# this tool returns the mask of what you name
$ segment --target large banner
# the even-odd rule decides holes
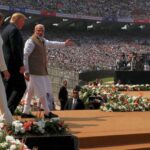
[[[0,5],[0,10],[5,10],[11,12],[20,12],[33,14],[37,15],[50,16],[63,17],[75,19],[79,19],[92,20],[103,22],[119,22],[128,23],[145,24],[150,23],[150,19],[146,19],[144,18],[138,19],[134,17],[130,16],[129,17],[125,17],[119,18],[121,17],[117,17],[114,15],[102,17],[100,16],[91,16],[75,14],[58,13],[55,11],[41,10],[37,10],[25,8],[16,7],[4,5]],[[63,7],[63,4],[62,3],[58,3],[57,6],[59,8]]]
[[[133,23],[134,20],[132,19],[134,18],[128,17],[124,18],[117,18],[118,23],[119,22],[128,23]]]
[[[102,17],[93,16],[89,16],[74,14],[68,14],[60,13],[56,13],[56,16],[59,17],[65,17],[75,19],[83,19],[90,20],[101,21],[102,19]]]
[[[55,11],[51,11],[43,10],[41,11],[41,15],[46,16],[56,16],[56,12]]]
[[[134,23],[141,24],[145,24],[150,23],[150,19],[134,19]]]
[[[107,16],[102,18],[102,22],[117,22],[118,21],[116,16]]]
[[[12,7],[10,5],[9,10],[11,12],[25,12],[25,8]]]
[[[5,10],[11,12],[20,12],[33,14],[40,15],[41,13],[39,10],[29,9],[17,7],[8,6],[4,5],[0,5],[0,10]]]
[[[29,9],[25,9],[25,13],[36,14],[36,15],[40,15],[42,13],[38,10]]]
[[[5,10],[9,11],[7,10],[9,10],[9,6],[4,5],[0,5],[0,9]]]

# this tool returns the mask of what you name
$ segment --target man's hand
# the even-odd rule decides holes
[[[26,67],[22,66],[20,68],[20,72],[19,70],[20,74],[24,74],[25,70],[25,68]]]
[[[6,71],[3,71],[4,79],[7,81],[10,77],[10,72],[9,74],[8,70],[4,70]]]
[[[71,39],[67,39],[65,42],[65,46],[73,46],[74,44],[74,43]]]
[[[24,76],[25,80],[29,81],[30,79],[30,74],[28,73],[24,73]]]

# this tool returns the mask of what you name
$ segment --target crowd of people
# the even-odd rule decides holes
[[[59,36],[57,36],[56,32],[46,32],[46,37],[48,37],[48,39],[64,41],[65,37],[69,37],[74,40],[76,44],[74,46],[70,47],[66,47],[59,49],[51,49],[48,51],[49,65],[55,67],[63,68],[67,70],[72,70],[76,71],[80,73],[89,70],[96,70],[111,69],[115,69],[116,58],[117,59],[121,53],[126,52],[124,53],[136,52],[140,54],[141,53],[145,53],[149,52],[149,38],[145,38],[137,36],[125,36],[125,34],[121,34],[120,36],[108,35],[98,34],[85,32],[78,34],[75,33],[71,34],[67,33],[59,32]]]
[[[130,52],[129,54],[125,54],[125,53],[120,54],[120,57],[116,59],[116,70],[123,71],[144,71],[142,70],[148,71],[148,70],[145,65],[147,65],[149,62],[146,60],[145,59],[143,55],[142,54],[138,55],[137,54],[137,53],[132,52],[132,53]]]
[[[41,0],[31,0],[33,1],[27,0],[18,1],[16,0],[1,0],[0,3],[2,5],[7,5],[11,6],[31,9],[40,10],[45,10],[58,12],[63,13],[76,14],[80,15],[95,16],[104,17],[106,20],[108,16],[109,17],[125,17],[123,18],[132,17],[143,17],[148,19],[149,17],[150,4],[149,0],[145,0],[144,2],[141,0],[124,1],[114,0],[88,0]]]
[[[101,0],[92,0],[94,1],[86,0],[70,0],[72,1],[67,0],[63,0],[64,6],[61,10],[61,12],[75,14],[92,16],[109,17],[130,17],[134,16],[141,15],[144,13],[144,10],[149,10],[149,5],[150,5],[149,1],[145,1],[143,4],[143,1],[137,0],[130,1],[126,1],[112,0],[109,1],[105,0],[99,1]]]

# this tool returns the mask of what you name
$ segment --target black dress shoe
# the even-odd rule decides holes
[[[47,113],[49,114],[44,114],[44,118],[47,119],[49,119],[59,117],[59,116],[51,112]]]
[[[32,114],[30,114],[22,113],[21,116],[21,118],[34,118],[36,117]]]

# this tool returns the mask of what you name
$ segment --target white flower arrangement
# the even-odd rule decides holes
[[[14,132],[15,134],[22,133],[22,134],[25,133],[25,129],[23,127],[23,123],[21,121],[17,120],[15,121],[13,121],[12,125],[14,128]]]
[[[68,130],[67,124],[66,126],[63,121],[59,119],[54,119],[56,118],[49,120],[35,120],[21,121],[17,120],[19,121],[13,121],[11,128],[8,130],[14,134],[14,135],[23,137],[24,135],[27,136],[27,135],[29,136],[33,136],[37,135],[35,136],[46,135],[44,136],[51,135],[62,135],[66,134],[65,135],[69,133]]]
[[[0,115],[0,150],[21,150],[19,149],[24,150],[31,150],[27,148],[27,146],[22,143],[17,139],[16,140],[13,136],[7,135],[7,133],[5,129],[4,119],[4,115]]]

